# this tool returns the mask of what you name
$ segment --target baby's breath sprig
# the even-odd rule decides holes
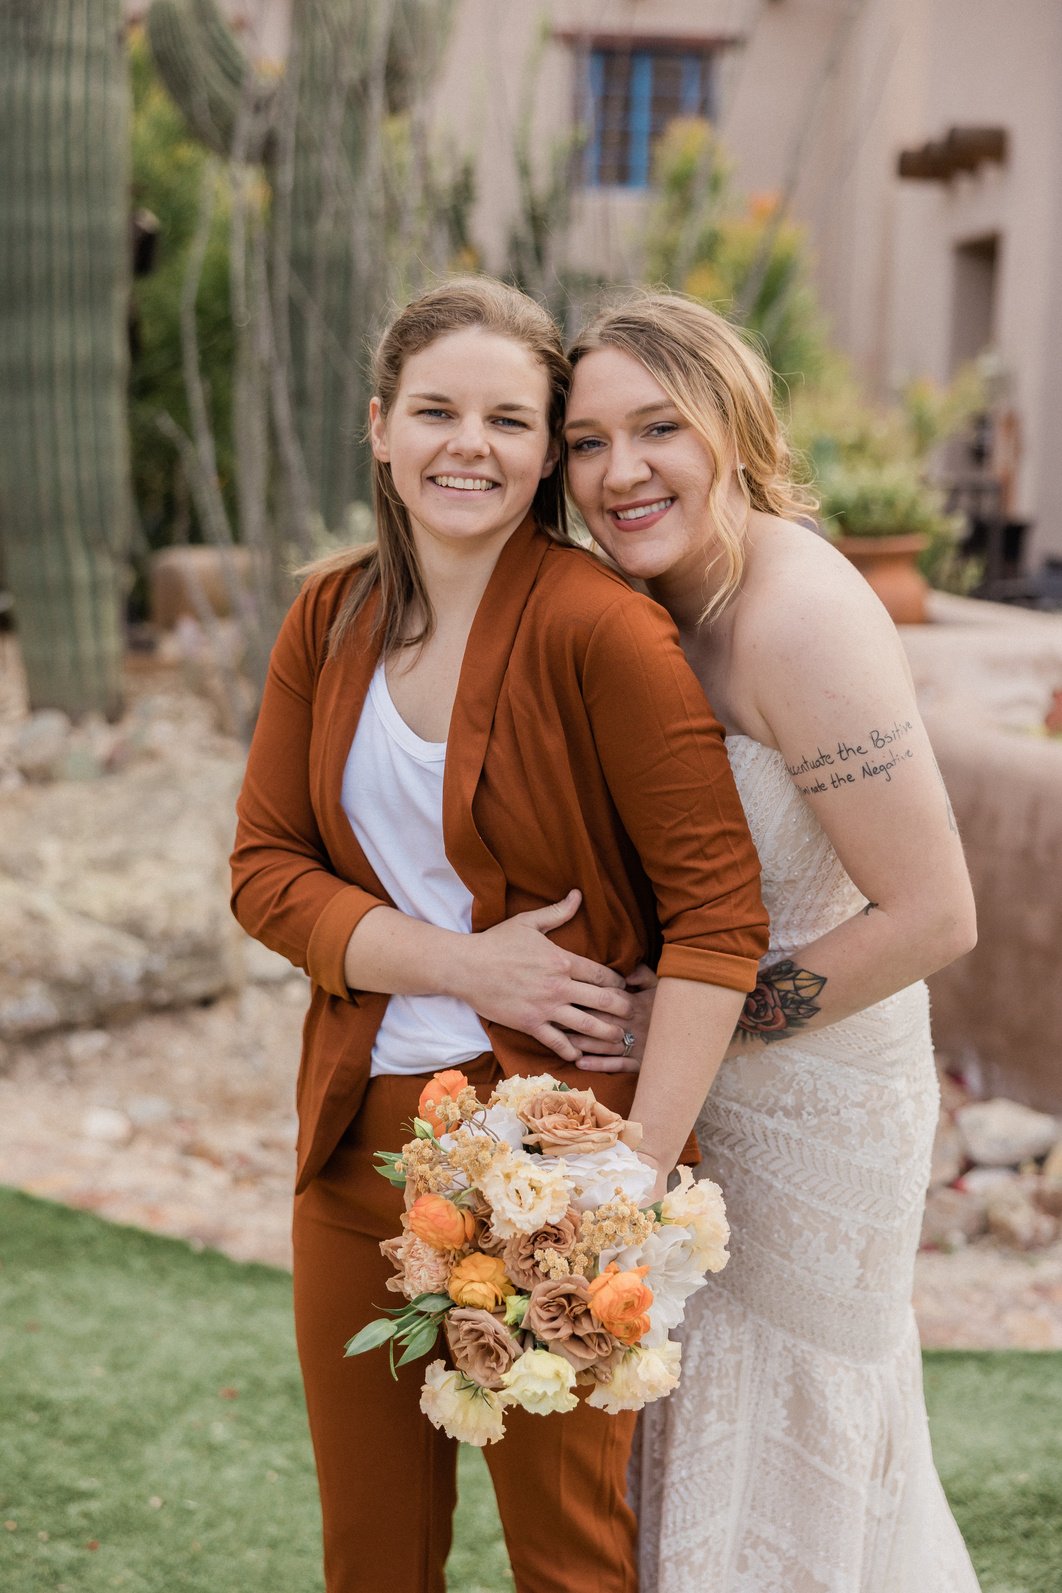
[[[613,1199],[583,1214],[580,1223],[580,1245],[586,1247],[595,1257],[606,1250],[617,1248],[623,1249],[643,1243],[656,1224],[652,1211],[642,1211],[633,1199],[618,1192]]]

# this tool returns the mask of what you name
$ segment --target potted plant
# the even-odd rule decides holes
[[[899,460],[888,464],[867,461],[834,465],[823,472],[820,484],[820,518],[825,531],[870,583],[896,623],[921,623],[926,620],[928,583],[924,571],[938,564],[950,554],[961,526],[960,518],[945,512],[942,495],[924,480],[913,460]]]

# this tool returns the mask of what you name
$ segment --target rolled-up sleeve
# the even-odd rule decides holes
[[[245,931],[307,972],[312,980],[333,995],[354,1000],[342,971],[346,946],[352,931],[369,910],[384,904],[380,898],[338,877],[331,863],[313,809],[309,768],[315,662],[325,642],[312,586],[299,595],[285,619],[275,645],[237,807],[237,833],[232,859],[232,910]]]
[[[726,755],[723,733],[683,655],[673,625],[662,609],[627,593],[597,618],[584,658],[583,690],[602,767],[618,812],[654,888],[664,945],[657,974],[749,991],[755,987],[759,960],[767,949],[768,928],[759,888],[759,863]]]

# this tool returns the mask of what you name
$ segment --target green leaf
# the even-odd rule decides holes
[[[438,1326],[425,1320],[419,1327],[411,1333],[406,1341],[404,1350],[397,1363],[399,1367],[425,1355],[433,1348],[438,1336]]]
[[[380,1346],[392,1339],[399,1329],[399,1322],[383,1318],[372,1321],[347,1342],[344,1354],[348,1357],[363,1353]]]
[[[436,1293],[421,1293],[410,1302],[410,1309],[422,1314],[445,1312],[453,1307],[454,1302],[448,1294]]]
[[[402,1159],[402,1152],[383,1152],[379,1151],[374,1153],[375,1157],[382,1165],[377,1166],[373,1169],[390,1182],[393,1186],[404,1189],[407,1181],[404,1171],[396,1171],[395,1164]]]

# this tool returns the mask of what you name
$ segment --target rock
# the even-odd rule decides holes
[[[933,1148],[929,1186],[931,1190],[953,1183],[961,1172],[964,1159],[962,1138],[953,1123],[942,1116],[938,1123]]]
[[[989,1101],[972,1103],[960,1109],[955,1117],[969,1158],[978,1166],[1011,1167],[1046,1154],[1058,1139],[1058,1126],[1054,1118],[1012,1101],[999,1098]]]
[[[975,1167],[968,1170],[961,1179],[961,1187],[975,1195],[984,1203],[991,1193],[1005,1186],[1019,1183],[1022,1176],[1011,1168],[987,1168]]]
[[[248,597],[252,575],[252,554],[248,548],[182,545],[166,548],[151,555],[149,574],[149,604],[152,623],[162,630],[172,630],[181,618],[202,621],[206,615],[229,616]]]
[[[1042,1211],[1057,1219],[1062,1217],[1062,1178],[1054,1177],[1042,1177],[1037,1179],[1033,1198]]]
[[[91,1109],[82,1120],[82,1134],[89,1139],[118,1146],[127,1144],[133,1138],[134,1126],[124,1112],[111,1108],[102,1106]]]
[[[989,1230],[997,1239],[1015,1249],[1024,1250],[1039,1248],[1051,1243],[1057,1231],[1057,1224],[1054,1218],[1038,1208],[1026,1190],[1015,1186],[1004,1186],[989,1195],[987,1203],[987,1218]]]
[[[956,1248],[985,1232],[987,1225],[984,1203],[979,1197],[961,1188],[945,1187],[931,1190],[927,1197],[920,1240],[921,1246],[948,1249]]]
[[[284,957],[250,937],[244,937],[243,944],[244,965],[247,979],[253,984],[277,984],[294,977],[304,979],[303,973]]]
[[[28,781],[47,781],[57,778],[66,755],[72,727],[69,718],[59,710],[43,710],[31,715],[18,730],[12,751],[13,764]]]
[[[89,1062],[104,1054],[111,1043],[110,1037],[106,1031],[98,1029],[87,1029],[73,1032],[66,1038],[65,1047],[66,1054],[70,1062],[76,1065]]]
[[[175,1115],[173,1104],[164,1097],[156,1095],[138,1095],[127,1103],[127,1111],[130,1119],[135,1127],[140,1128],[155,1126],[172,1120]]]
[[[60,1028],[98,1028],[138,1008],[180,1005],[210,999],[243,985],[242,932],[229,912],[227,859],[234,825],[233,802],[240,771],[239,756],[222,757],[198,747],[184,760],[141,763],[92,784],[68,783],[24,788],[5,797],[0,861],[0,1039],[18,1039]]]

